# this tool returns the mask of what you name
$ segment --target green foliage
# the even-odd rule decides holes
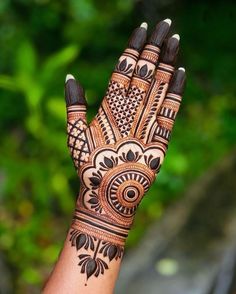
[[[188,184],[235,147],[236,101],[235,97],[233,33],[231,29],[235,12],[233,4],[224,5],[216,4],[213,11],[209,0],[192,5],[189,1],[182,1],[177,8],[177,1],[164,5],[156,4],[150,11],[148,1],[137,3],[131,0],[100,1],[90,0],[76,1],[36,0],[27,1],[23,0],[13,1],[2,0],[0,4],[0,14],[2,21],[0,32],[1,73],[0,78],[1,97],[0,101],[1,133],[0,161],[0,249],[6,257],[7,264],[12,270],[15,293],[25,293],[30,292],[31,287],[39,287],[47,276],[58,254],[71,218],[78,189],[78,181],[66,148],[64,90],[64,77],[69,72],[73,73],[84,85],[89,106],[88,119],[92,119],[104,94],[110,73],[134,26],[142,22],[145,15],[152,28],[156,19],[151,15],[156,11],[161,12],[161,18],[167,16],[172,17],[176,29],[181,35],[180,65],[184,65],[187,70],[188,81],[182,107],[176,124],[166,160],[156,182],[140,206],[134,227],[129,236],[128,246],[134,246],[152,221],[161,217],[168,204],[181,197]]]

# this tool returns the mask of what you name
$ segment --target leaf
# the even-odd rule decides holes
[[[105,165],[109,168],[112,168],[113,167],[113,163],[112,160],[107,157],[104,157],[104,161]]]
[[[108,253],[108,257],[110,261],[113,260],[117,253],[117,247],[115,245],[111,245],[109,248]]]
[[[47,103],[47,108],[50,113],[55,117],[61,120],[61,121],[65,121],[65,116],[66,118],[65,111],[65,103],[63,99],[60,98],[62,97],[50,97],[52,98],[48,98]]]
[[[90,177],[89,179],[91,182],[93,184],[91,185],[95,187],[99,186],[100,182],[101,182],[100,178],[96,177]]]
[[[93,204],[97,204],[99,202],[98,199],[93,197],[94,198],[91,198],[88,202],[88,203]]]
[[[160,157],[156,157],[158,158],[154,158],[150,163],[150,168],[154,170],[157,169],[160,163]]]
[[[94,259],[90,259],[87,263],[86,268],[87,279],[92,275],[93,275],[97,268],[97,264],[95,260]]]
[[[33,74],[36,70],[36,54],[35,50],[30,42],[26,41],[23,41],[19,46],[16,51],[16,70],[18,74],[26,76],[32,76]]]
[[[135,158],[134,153],[130,150],[129,150],[126,157],[128,161],[133,161]]]
[[[0,75],[0,88],[1,88],[13,91],[17,91],[18,89],[18,87],[14,79],[15,78],[13,78],[9,76],[4,75]]]
[[[76,242],[76,249],[78,250],[83,247],[86,242],[87,239],[86,238],[85,234],[81,234],[77,237]]]
[[[88,254],[81,254],[77,257],[79,257],[79,259],[83,259],[83,258],[91,256]]]
[[[147,73],[147,71],[148,69],[146,64],[144,65],[140,68],[140,72],[139,73],[141,77],[145,77]]]
[[[119,70],[121,71],[125,71],[127,64],[127,59],[126,58],[123,60],[122,61],[119,65]]]

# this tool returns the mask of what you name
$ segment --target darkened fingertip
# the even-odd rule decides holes
[[[157,24],[155,29],[150,38],[148,43],[153,45],[156,46],[161,47],[163,43],[163,42],[167,35],[169,31],[171,22],[169,19],[161,21]]]
[[[75,79],[71,78],[70,78],[66,81],[65,86],[65,94],[66,104],[67,106],[76,105],[87,105],[85,97],[83,88],[82,87]]]
[[[136,28],[133,32],[128,42],[128,47],[136,50],[140,52],[141,51],[143,47],[146,42],[147,35],[147,31],[145,27],[141,27]]]
[[[177,35],[174,35],[165,42],[163,47],[160,59],[161,62],[171,65],[175,65],[174,64],[176,60],[179,49],[179,35],[175,34]]]
[[[186,76],[185,69],[183,68],[179,68],[179,69],[175,71],[172,77],[168,91],[168,92],[176,94],[182,96],[185,86],[186,80]]]

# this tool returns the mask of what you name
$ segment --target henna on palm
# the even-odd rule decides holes
[[[127,48],[122,55],[111,77],[107,92],[97,114],[89,126],[86,121],[86,102],[83,89],[73,76],[68,75],[66,80],[65,93],[67,108],[68,130],[68,146],[75,166],[79,176],[81,185],[70,233],[70,243],[77,249],[81,273],[86,273],[87,279],[93,276],[97,277],[109,268],[109,263],[121,259],[124,249],[124,245],[134,218],[135,212],[141,200],[152,184],[163,162],[171,132],[180,104],[185,82],[185,71],[181,68],[174,72],[174,65],[179,46],[179,36],[175,35],[168,39],[162,50],[162,45],[170,27],[170,20],[165,20],[158,24],[146,45],[146,23],[143,24],[133,32]],[[83,248],[87,253],[80,253]],[[159,54],[161,59],[158,64]]]

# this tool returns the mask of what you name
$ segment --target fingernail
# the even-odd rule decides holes
[[[168,19],[162,20],[167,23],[168,23],[169,27],[170,26],[172,22],[171,19],[167,18]]]
[[[142,28],[146,29],[147,31],[148,25],[146,22],[144,22],[139,26]]]
[[[185,72],[185,68],[181,67],[179,67],[178,70],[180,70],[184,72]]]
[[[179,34],[175,34],[170,38],[176,38],[179,42],[180,38]]]
[[[70,74],[67,74],[66,77],[65,83],[66,82],[71,79],[75,80],[74,76]]]

